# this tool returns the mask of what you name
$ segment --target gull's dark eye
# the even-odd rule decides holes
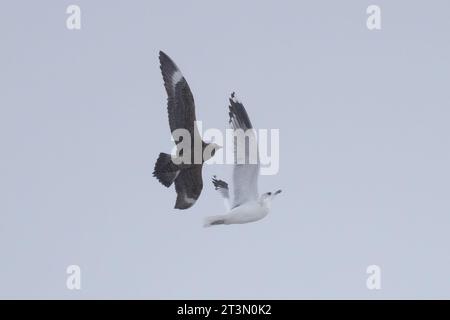
[[[270,192],[266,193],[270,196],[272,193]]]

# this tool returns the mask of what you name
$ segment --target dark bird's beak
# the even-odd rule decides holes
[[[274,194],[274,196],[277,195],[282,192],[281,188],[280,190],[277,190]]]

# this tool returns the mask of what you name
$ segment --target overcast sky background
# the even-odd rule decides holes
[[[450,132],[449,119],[450,83],[449,1],[105,1],[8,1],[2,1],[0,16],[0,298],[394,298],[450,298]],[[204,192],[192,210],[174,211],[175,191],[162,186],[151,174],[158,152],[171,150],[164,89],[157,55],[161,48],[175,60],[191,86],[197,106],[197,117],[207,127],[226,129],[228,96],[236,89],[256,128],[280,128],[280,169],[278,175],[260,177],[260,191],[283,189],[267,218],[255,224],[202,229],[202,220],[207,215],[223,213],[223,203],[209,182],[213,173],[229,180],[229,166],[207,166],[204,171]],[[369,31],[366,27],[366,7],[372,3],[382,6],[382,31]],[[77,3],[82,9],[82,31],[69,31],[66,27],[66,6]],[[82,291],[71,291],[66,288],[66,266],[75,264],[82,268]],[[374,264],[382,268],[382,290],[373,291],[366,289],[366,266]]]

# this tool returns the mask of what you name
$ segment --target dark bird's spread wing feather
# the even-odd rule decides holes
[[[177,129],[187,129],[191,135],[192,138],[200,136],[195,126],[196,117],[195,112],[195,105],[192,93],[187,82],[179,69],[169,56],[168,56],[163,52],[161,50],[159,55],[161,72],[164,80],[164,84],[168,97],[168,114],[171,133]]]

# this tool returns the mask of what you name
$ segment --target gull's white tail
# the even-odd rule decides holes
[[[214,216],[206,217],[204,221],[204,227],[210,227],[216,225],[220,225],[225,224],[225,220],[227,217],[227,215],[216,215]]]

